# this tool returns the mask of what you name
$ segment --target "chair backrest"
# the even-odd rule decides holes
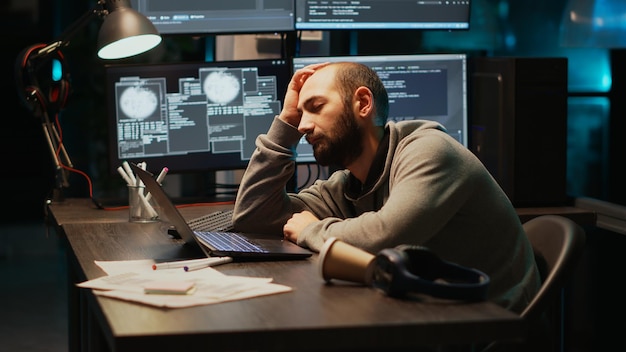
[[[543,215],[525,222],[523,226],[535,253],[535,258],[541,272],[543,281],[540,290],[521,314],[527,320],[532,320],[539,317],[557,297],[569,278],[573,275],[576,265],[582,256],[586,239],[586,235],[584,229],[572,220],[562,216],[554,215]]]
[[[480,352],[546,352],[561,351],[563,344],[561,334],[560,317],[562,313],[559,306],[560,293],[569,279],[573,274],[577,263],[582,256],[586,239],[585,231],[574,221],[565,217],[556,215],[542,215],[525,222],[523,226],[535,253],[535,257],[542,279],[542,284],[539,291],[523,311],[521,315],[528,324],[530,329],[528,338],[522,343],[508,343],[500,341],[495,341],[486,345]]]

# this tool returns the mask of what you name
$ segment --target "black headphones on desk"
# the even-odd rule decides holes
[[[394,297],[402,297],[411,292],[422,293],[435,297],[458,300],[479,301],[485,300],[490,280],[489,276],[478,270],[466,267],[440,259],[437,255],[425,247],[410,245],[401,245],[394,248],[383,249],[374,258],[372,277],[372,286],[383,291],[388,295]]]

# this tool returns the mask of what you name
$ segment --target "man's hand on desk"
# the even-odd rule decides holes
[[[284,226],[283,229],[285,239],[286,239],[292,242],[297,243],[298,236],[302,231],[305,227],[314,222],[320,221],[319,219],[309,211],[304,211],[299,213],[294,213]]]

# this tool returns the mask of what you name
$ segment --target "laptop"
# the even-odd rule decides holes
[[[207,256],[219,257],[226,256],[232,257],[234,261],[251,260],[280,260],[303,259],[310,257],[314,252],[281,238],[270,238],[266,235],[228,231],[209,231],[193,230],[176,207],[164,190],[151,173],[130,162],[131,169],[144,184],[146,188],[160,208],[161,211],[187,245],[198,245]]]

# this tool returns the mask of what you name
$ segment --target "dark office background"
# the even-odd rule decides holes
[[[472,2],[470,31],[358,31],[358,50],[361,54],[388,53],[466,52],[471,56],[567,57],[568,61],[569,110],[568,115],[567,192],[570,197],[586,196],[626,205],[625,175],[620,163],[624,156],[622,132],[624,128],[624,84],[626,73],[623,66],[626,59],[625,49],[590,41],[582,43],[565,43],[564,14],[568,5],[566,0],[548,1],[509,1],[477,0]],[[64,50],[71,77],[71,97],[60,117],[65,145],[75,167],[91,177],[95,196],[111,196],[120,186],[119,179],[110,173],[106,162],[107,154],[103,83],[103,61],[96,57],[95,42],[100,22],[95,20],[74,37],[70,46]],[[4,96],[5,116],[1,142],[6,170],[1,177],[12,203],[10,219],[41,217],[44,201],[55,184],[55,174],[50,152],[47,148],[39,119],[34,117],[21,105],[14,85],[9,83]],[[13,82],[15,59],[21,50],[32,44],[48,42],[90,8],[95,1],[79,0],[58,0],[29,3],[3,2],[1,27],[5,44],[2,65],[7,82]],[[176,36],[167,38],[157,50],[126,61],[131,62],[154,62],[204,60],[208,41],[203,38]],[[78,174],[70,174],[70,188],[63,190],[66,196],[89,196],[89,189],[85,178]],[[350,45],[347,32],[331,34],[331,52],[346,55]],[[546,134],[541,125],[537,124],[537,134]]]
[[[400,53],[465,52],[471,55],[530,57],[566,57],[568,61],[567,164],[567,192],[570,197],[591,197],[626,206],[625,171],[621,164],[625,159],[626,99],[626,25],[621,22],[616,35],[604,33],[599,37],[612,40],[610,44],[563,34],[569,0],[473,0],[472,5],[470,30],[454,32],[440,31],[358,32],[358,46],[361,53]],[[19,222],[41,223],[44,213],[44,204],[55,184],[55,174],[50,152],[46,145],[40,121],[32,116],[20,103],[14,82],[14,62],[21,50],[32,44],[48,42],[95,4],[95,0],[11,0],[0,3],[0,31],[2,35],[3,49],[0,61],[5,83],[3,98],[3,125],[0,129],[0,152],[5,166],[1,174],[5,203],[2,219],[10,227]],[[115,194],[120,180],[107,169],[106,125],[103,104],[103,62],[96,57],[95,40],[100,23],[96,19],[74,38],[71,46],[64,50],[71,73],[72,90],[69,102],[61,117],[64,141],[75,167],[92,177],[94,196]],[[624,264],[617,259],[625,242],[616,234],[596,230],[590,237],[589,265],[578,280],[576,286],[592,286],[598,289],[577,295],[573,300],[579,314],[573,315],[572,329],[576,333],[569,337],[580,349],[600,350],[604,347],[624,346],[624,339],[620,338],[624,324],[611,325],[606,323],[610,315],[619,321],[626,309],[614,303],[624,300],[612,290],[616,275],[601,274],[610,271],[617,273]],[[158,50],[131,60],[135,62],[202,60],[206,53],[206,38],[167,37]],[[64,195],[70,197],[88,197],[88,185],[83,176],[72,174]],[[626,14],[626,5],[617,1],[596,1],[601,12],[611,3],[616,7],[613,13]],[[346,33],[334,34],[333,49],[339,53],[346,48]],[[7,234],[5,229],[0,246],[0,261],[10,257]],[[543,124],[537,124],[536,131],[545,135]]]

